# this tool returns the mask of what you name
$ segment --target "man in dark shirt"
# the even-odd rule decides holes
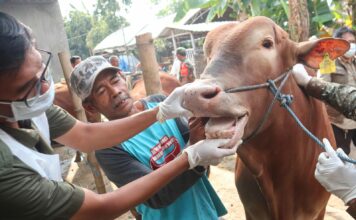
[[[176,56],[177,58],[180,62],[179,79],[182,84],[182,85],[193,82],[195,79],[194,73],[194,69],[193,65],[189,62],[186,56],[186,49],[182,47],[178,47],[176,51]]]
[[[334,194],[344,201],[349,207],[347,210],[350,215],[356,218],[356,169],[354,165],[350,163],[341,161],[336,152],[345,156],[346,158],[344,151],[340,148],[335,151],[330,145],[329,140],[323,139],[326,148],[326,152],[321,153],[319,157],[317,167],[315,171],[315,177],[326,189],[328,191]],[[324,81],[324,80],[309,76],[302,64],[298,64],[293,67],[293,74],[297,83],[305,89],[306,93],[327,103],[348,118],[356,121],[356,88],[349,85],[333,83]]]
[[[109,179],[115,183],[118,187],[123,186],[162,167],[170,162],[181,153],[187,144],[189,136],[189,130],[185,118],[178,118],[176,119],[154,124],[133,137],[111,148],[96,151],[96,155],[99,162]],[[197,167],[192,170],[186,171],[173,180],[150,198],[143,204],[137,206],[137,210],[143,217],[143,219],[173,219],[191,219],[202,220],[209,219],[216,220],[221,215],[226,214],[226,210],[204,174],[205,167]],[[161,95],[154,95],[134,103],[130,96],[124,79],[115,73],[115,70],[109,70],[101,69],[99,65],[97,67],[97,76],[92,78],[93,72],[86,72],[89,66],[95,65],[94,59],[98,59],[101,57],[91,57],[81,63],[72,73],[72,78],[80,78],[82,73],[86,74],[88,81],[92,81],[93,85],[89,91],[90,95],[83,100],[83,106],[89,111],[93,113],[97,112],[101,113],[110,120],[126,118],[141,111],[153,108],[166,98]],[[83,87],[78,87],[75,91],[81,93]],[[206,211],[201,212],[202,208]]]

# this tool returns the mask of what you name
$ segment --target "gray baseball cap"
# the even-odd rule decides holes
[[[70,80],[70,85],[74,91],[81,99],[81,100],[85,100],[90,94],[94,84],[96,78],[102,71],[106,70],[110,70],[119,71],[119,68],[112,66],[104,57],[100,56],[91,56],[80,63],[75,67],[71,75]]]

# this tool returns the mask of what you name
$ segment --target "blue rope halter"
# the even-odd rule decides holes
[[[276,100],[279,101],[281,106],[285,108],[290,115],[291,115],[298,125],[309,137],[325,150],[325,145],[302,124],[302,123],[290,107],[289,105],[293,102],[293,96],[290,94],[285,94],[281,93],[281,89],[282,89],[290,74],[290,68],[285,73],[273,80],[267,80],[266,83],[249,86],[244,86],[236,88],[233,88],[225,90],[226,93],[234,93],[268,87],[271,92],[273,93],[274,97],[264,116],[257,127],[252,133],[252,134],[245,139],[244,142],[245,143],[250,140],[256,135],[266,121],[273,107]],[[341,160],[355,164],[356,164],[356,160],[345,156],[339,153],[336,153]],[[278,89],[275,82],[282,80],[281,84]]]

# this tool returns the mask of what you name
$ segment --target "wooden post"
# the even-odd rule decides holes
[[[153,43],[152,34],[150,33],[146,33],[135,37],[137,38],[136,39],[136,43],[138,50],[140,60],[143,72],[143,77],[147,96],[150,95],[160,93],[162,92],[162,88],[161,86],[160,79],[158,71],[159,69],[158,64],[156,59],[155,50]]]
[[[58,54],[59,58],[63,71],[64,77],[68,86],[69,91],[72,97],[73,102],[76,113],[77,119],[84,122],[88,122],[86,117],[85,112],[82,106],[81,100],[72,90],[69,85],[70,85],[70,75],[73,69],[69,62],[70,60],[70,56],[68,52],[61,52],[59,53]],[[91,152],[86,155],[89,166],[90,167],[93,174],[97,191],[97,192],[101,194],[106,192],[105,186],[100,168],[94,154],[94,152]]]

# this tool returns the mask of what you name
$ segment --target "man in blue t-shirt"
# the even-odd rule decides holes
[[[96,151],[97,158],[104,171],[110,180],[120,187],[150,173],[171,161],[179,155],[187,145],[189,137],[189,131],[186,118],[178,118],[165,121],[161,123],[157,122],[152,125],[140,133],[132,137],[126,141],[107,149]],[[137,211],[141,214],[143,219],[150,219],[154,220],[158,219],[173,220],[179,219],[198,220],[215,220],[227,213],[225,208],[205,175],[205,167],[198,166],[183,173],[174,179],[144,203],[136,207]],[[96,77],[90,77],[94,82],[89,95],[83,102],[84,109],[93,113],[99,112],[111,120],[128,117],[133,114],[156,107],[165,97],[161,95],[155,95],[134,103],[130,95],[124,79],[111,69],[107,69],[98,73]],[[82,70],[85,71],[85,65],[96,65],[85,60],[81,65],[83,66]]]

